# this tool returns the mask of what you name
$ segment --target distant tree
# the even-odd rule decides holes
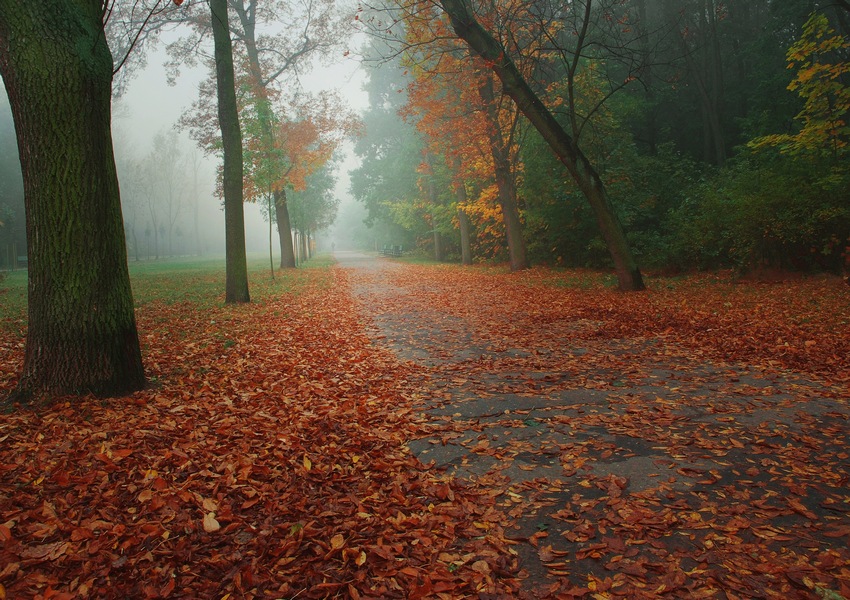
[[[300,88],[299,75],[305,64],[318,58],[329,58],[344,40],[345,9],[332,0],[306,0],[299,2],[284,0],[230,0],[229,7],[235,18],[230,23],[236,62],[236,81],[240,110],[252,110],[254,123],[251,131],[243,127],[244,141],[252,141],[251,153],[268,152],[270,161],[276,161],[279,147],[287,142],[279,137],[274,124],[287,120],[278,103],[282,96],[287,96],[289,105],[300,105],[303,94],[294,92]],[[272,194],[281,248],[281,268],[295,267],[286,191],[284,187],[273,185],[267,190]],[[197,61],[199,43],[209,33],[209,22],[201,17],[188,21],[195,31],[193,36],[183,38],[169,46],[175,70],[184,63]],[[219,143],[209,135],[207,125],[211,107],[207,91],[210,86],[203,83],[201,93],[192,111],[180,121],[193,131],[193,135],[207,149]],[[250,179],[251,173],[246,171],[245,176]],[[255,198],[249,194],[246,199]]]
[[[369,108],[363,116],[363,134],[355,140],[354,151],[361,160],[360,166],[351,171],[350,183],[351,194],[367,208],[366,224],[379,230],[384,239],[380,243],[408,243],[416,233],[400,224],[396,208],[403,204],[413,204],[420,196],[418,168],[421,163],[424,144],[421,136],[412,124],[404,122],[398,113],[406,101],[406,88],[411,79],[397,58],[369,71],[369,78],[365,87],[369,97]],[[385,49],[380,47],[381,42],[373,39],[372,45],[366,49],[366,60],[378,62]]]
[[[10,101],[15,122],[26,199],[29,272],[28,328],[23,370],[12,400],[27,402],[61,394],[95,393],[101,395],[117,395],[142,388],[145,383],[129,279],[123,224],[110,127],[113,59],[102,32],[104,15],[101,0],[27,2],[0,0],[0,69]]]

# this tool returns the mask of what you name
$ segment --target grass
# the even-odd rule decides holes
[[[199,310],[223,304],[225,287],[225,257],[191,257],[135,262],[130,262],[129,269],[135,305],[137,309],[153,303],[168,305],[189,303]],[[276,269],[272,280],[268,256],[258,255],[248,256],[249,290],[252,302],[263,303],[269,298],[282,293],[297,293],[300,283],[312,270],[329,268],[334,262],[329,254],[319,255],[297,270],[280,271]],[[0,329],[17,330],[25,325],[27,317],[27,271],[21,270],[8,273],[0,283]]]

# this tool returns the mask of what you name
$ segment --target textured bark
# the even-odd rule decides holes
[[[244,222],[242,140],[235,89],[232,48],[227,11],[227,0],[210,0],[217,82],[218,114],[223,146],[223,184],[225,219],[226,265],[226,303],[244,303],[250,301],[248,285]]]
[[[592,207],[599,227],[614,263],[620,289],[632,291],[643,290],[644,286],[640,271],[630,249],[621,224],[615,214],[600,177],[569,134],[565,131],[531,88],[498,42],[478,23],[470,12],[464,0],[440,0],[441,5],[449,17],[454,31],[462,39],[489,64],[502,83],[503,91],[514,100],[518,108],[535,127],[559,159],[564,164]]]
[[[292,237],[292,231],[290,217],[288,211],[285,191],[275,192],[275,213],[281,250],[280,269],[292,268],[296,268],[296,261]]]
[[[495,93],[492,76],[488,76],[478,90],[484,106],[489,128],[489,143],[494,166],[495,179],[498,191],[498,199],[505,227],[510,259],[511,271],[519,271],[529,268],[526,249],[518,207],[515,174],[512,167],[510,155],[510,142],[506,140],[499,121],[499,109]]]
[[[14,117],[24,183],[29,270],[28,289],[28,327],[24,363],[18,386],[11,398],[17,401],[48,400],[52,395],[91,393],[104,396],[117,395],[143,388],[145,383],[127,266],[127,253],[110,129],[111,111],[112,58],[104,38],[99,1],[44,0],[37,2],[0,0],[0,67]]]

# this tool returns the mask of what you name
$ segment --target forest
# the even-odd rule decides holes
[[[636,261],[645,269],[667,273],[730,268],[739,273],[777,270],[846,272],[850,227],[848,165],[848,11],[840,2],[603,1],[574,3],[536,2],[499,7],[498,15],[475,5],[476,18],[487,25],[517,69],[599,175]],[[352,175],[352,192],[369,207],[369,218],[385,227],[384,239],[418,248],[439,260],[509,260],[515,269],[538,263],[571,267],[611,268],[612,260],[596,217],[581,186],[513,102],[487,63],[447,31],[448,23],[431,18],[436,8],[426,3],[412,3],[400,9],[364,18],[377,32],[369,48],[370,59],[380,65],[369,79],[370,108],[364,116],[365,132],[356,145],[363,164]]]

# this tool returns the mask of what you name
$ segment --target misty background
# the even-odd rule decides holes
[[[181,115],[190,110],[208,73],[204,65],[182,67],[173,85],[169,85],[165,63],[169,59],[165,46],[177,33],[163,34],[161,41],[147,50],[144,67],[135,70],[122,93],[113,100],[112,130],[116,164],[118,169],[129,261],[154,259],[168,256],[224,254],[224,216],[222,202],[216,190],[216,179],[220,156],[207,156],[178,124]],[[0,268],[25,268],[26,238],[23,187],[13,120],[5,87],[0,87],[0,250]],[[337,91],[357,115],[362,114],[368,104],[368,97],[363,88],[367,76],[356,51],[340,51],[329,66],[314,61],[306,75],[298,78],[305,92]],[[335,195],[340,201],[337,220],[329,230],[317,232],[318,250],[330,250],[331,243],[338,249],[365,245],[362,237],[353,240],[352,231],[364,232],[366,211],[350,194],[348,172],[359,164],[352,150],[354,143],[350,140],[343,145],[336,167]],[[244,206],[247,252],[269,256],[269,225],[258,203],[246,202]],[[276,241],[272,245],[275,258],[279,257],[279,246]],[[356,50],[360,43],[355,37],[350,44]]]

